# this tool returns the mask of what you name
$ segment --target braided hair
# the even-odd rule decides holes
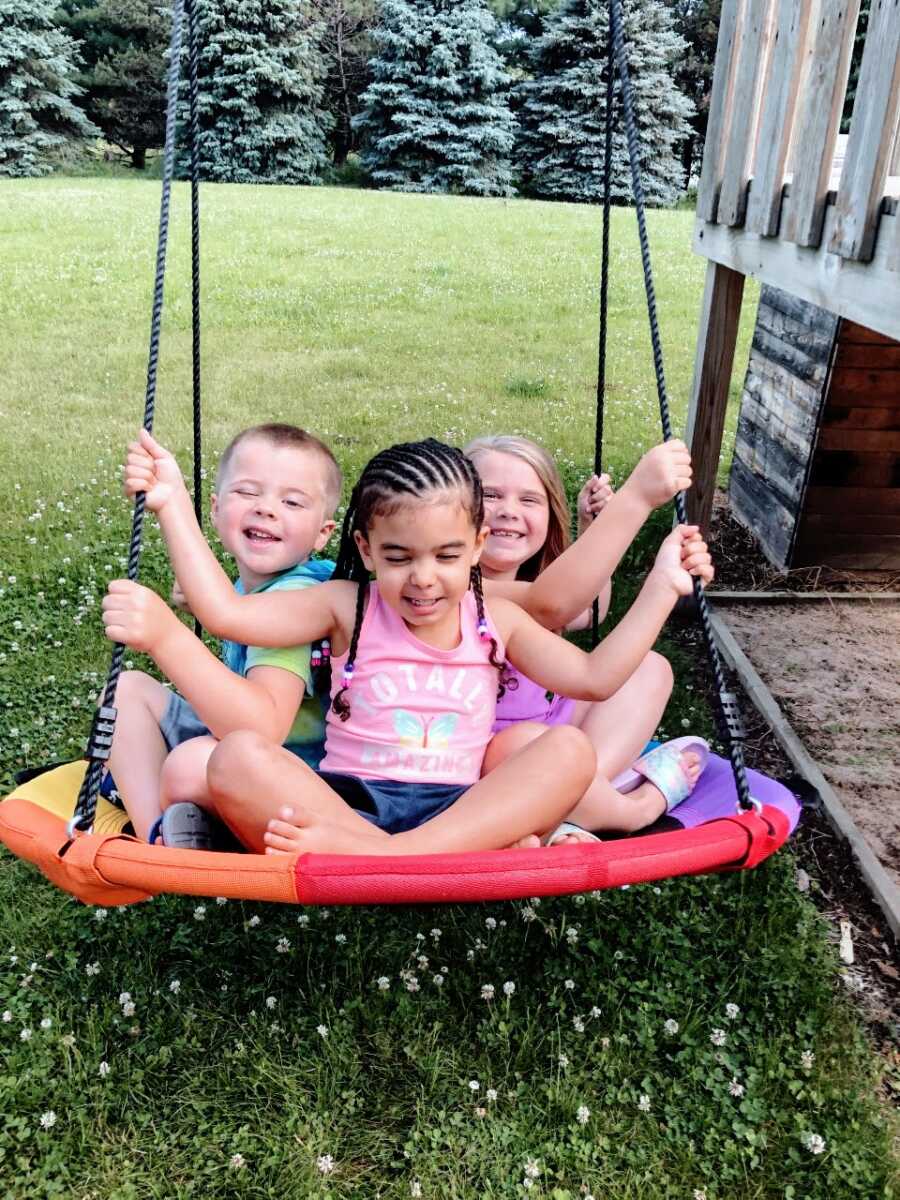
[[[476,529],[480,529],[484,520],[484,503],[480,478],[473,464],[460,450],[432,439],[419,442],[397,444],[379,453],[368,462],[352,492],[344,519],[333,578],[354,581],[358,586],[355,619],[341,685],[332,702],[332,709],[341,720],[347,720],[350,714],[349,703],[345,697],[352,678],[364,612],[369,574],[353,535],[358,531],[366,537],[374,516],[390,516],[411,499],[419,499],[438,491],[457,491]],[[477,564],[471,568],[470,585],[475,596],[479,634],[490,642],[489,662],[498,670],[498,698],[503,695],[507,683],[505,662],[499,658],[496,639],[490,634],[485,615],[481,569]],[[330,663],[322,648],[317,648],[321,666],[317,668],[316,689],[321,695],[330,690]]]

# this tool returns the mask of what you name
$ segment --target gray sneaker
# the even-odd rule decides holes
[[[203,809],[194,803],[185,802],[175,804],[164,811],[161,822],[161,840],[166,847],[199,850],[213,850],[217,841],[213,823],[214,819]]]

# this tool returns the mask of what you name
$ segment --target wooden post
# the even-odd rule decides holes
[[[730,125],[724,157],[723,173],[716,218],[717,223],[732,226],[743,225],[749,179],[753,170],[752,163],[762,89],[760,85],[767,63],[772,14],[770,0],[747,0],[739,59],[735,78]]]
[[[686,495],[689,519],[708,534],[718,466],[744,287],[744,275],[710,260],[708,264],[700,321],[691,397],[685,439],[691,450],[693,465],[693,485]]]

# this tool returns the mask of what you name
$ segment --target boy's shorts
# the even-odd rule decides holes
[[[416,828],[448,808],[473,785],[433,784],[386,780],[364,779],[353,775],[319,770],[318,774],[347,804],[376,826],[390,834],[403,832]]]
[[[210,730],[200,720],[188,702],[174,691],[169,696],[160,724],[160,730],[169,752],[184,742],[197,737],[210,735]]]

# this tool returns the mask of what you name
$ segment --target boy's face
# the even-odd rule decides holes
[[[326,518],[325,463],[315,451],[293,446],[277,446],[263,438],[248,438],[235,449],[219,491],[212,498],[212,521],[224,547],[235,557],[245,589],[252,589],[308,558],[312,552],[323,547],[335,526],[334,521]]]

